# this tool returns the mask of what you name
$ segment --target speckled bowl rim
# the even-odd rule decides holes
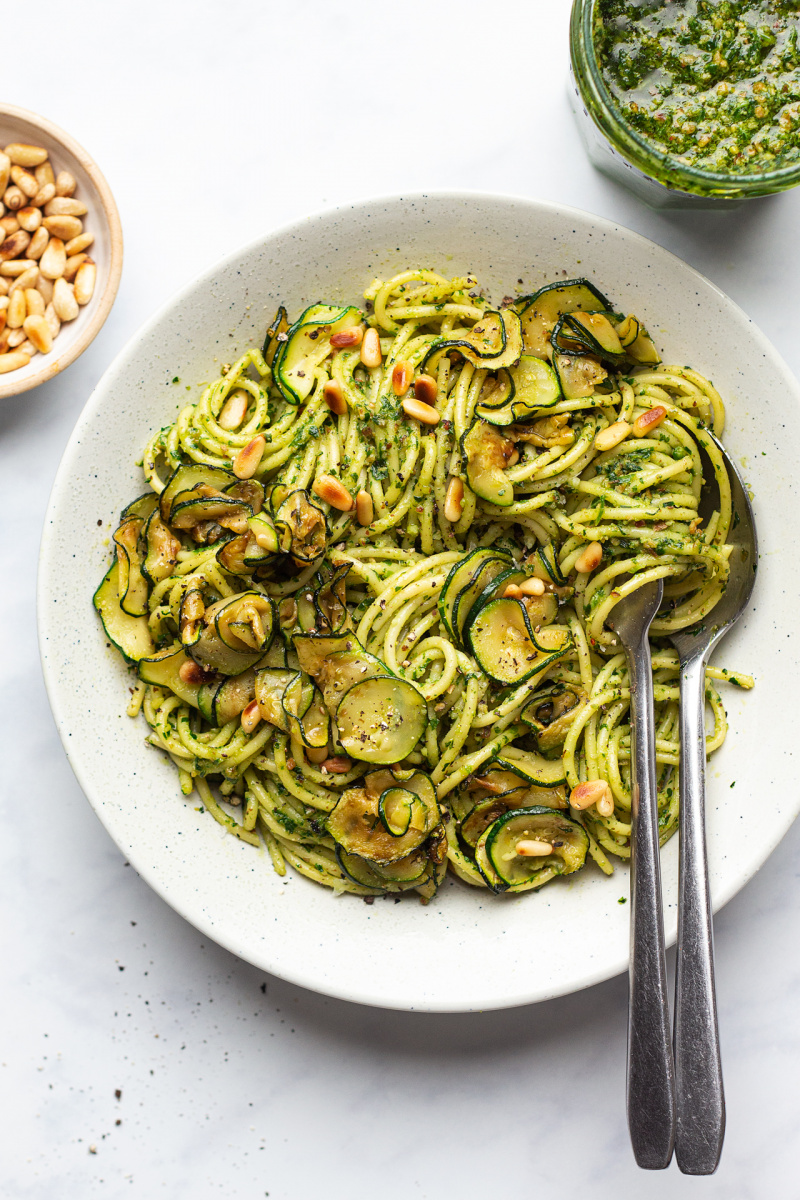
[[[573,222],[588,223],[602,235],[634,241],[655,257],[685,273],[686,281],[718,302],[736,326],[746,330],[752,347],[768,359],[785,383],[784,400],[792,399],[800,418],[800,387],[779,354],[743,310],[712,282],[658,244],[629,229],[577,208],[517,196],[459,189],[411,193],[372,198],[321,210],[263,234],[199,274],[163,305],[138,331],[117,355],[88,400],[66,448],[52,490],[44,525],[39,562],[38,603],[39,644],[47,693],[60,736],[75,775],[102,823],[138,872],[168,904],[205,935],[243,959],[290,982],[338,998],[379,1007],[434,1012],[455,1012],[507,1008],[550,999],[599,983],[628,969],[627,950],[585,964],[583,971],[566,986],[509,988],[502,996],[490,991],[463,999],[425,997],[418,1002],[406,995],[394,997],[361,981],[331,987],[313,971],[313,956],[302,966],[285,964],[255,949],[231,930],[224,937],[197,901],[168,892],[168,884],[137,848],[124,847],[116,836],[113,818],[104,808],[100,791],[89,778],[92,753],[75,754],[69,715],[69,697],[59,682],[56,664],[50,660],[46,646],[49,638],[57,646],[59,629],[49,615],[54,582],[49,577],[59,507],[69,500],[71,458],[106,399],[105,382],[173,308],[179,307],[219,272],[273,239],[299,235],[310,223],[401,204],[408,206],[435,200],[456,205],[473,202],[547,213],[564,219],[565,229]],[[741,860],[724,885],[712,883],[713,908],[716,912],[744,886],[768,858],[800,813],[800,789],[782,796],[783,807],[774,812],[768,829],[762,832],[757,852]],[[675,922],[672,916],[667,929],[667,944],[675,941]],[[627,892],[627,870],[619,869],[620,886]],[[800,422],[796,440],[800,448]]]
[[[123,262],[123,238],[120,217],[111,189],[95,161],[77,141],[53,122],[31,111],[12,105],[0,104],[0,115],[26,122],[40,129],[66,149],[80,164],[95,185],[101,200],[102,217],[108,228],[110,250],[108,274],[104,289],[96,301],[92,298],[92,313],[83,330],[62,354],[36,371],[14,380],[14,371],[0,377],[0,400],[23,393],[53,378],[73,363],[88,347],[102,328],[112,308],[119,286]]]

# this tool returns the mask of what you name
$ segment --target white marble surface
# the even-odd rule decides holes
[[[49,714],[39,672],[33,604],[38,534],[56,464],[84,401],[117,350],[159,303],[206,264],[270,227],[332,203],[401,190],[460,186],[519,193],[580,206],[643,232],[696,265],[746,308],[797,371],[800,192],[762,201],[728,215],[655,214],[593,172],[586,162],[565,101],[567,0],[507,0],[492,23],[476,0],[340,7],[313,0],[287,5],[242,0],[112,5],[86,0],[71,9],[80,37],[63,28],[63,6],[40,0],[36,19],[63,47],[40,65],[28,54],[3,59],[3,99],[41,112],[70,130],[99,161],[116,195],[125,229],[127,257],[117,305],[97,341],[65,375],[0,410],[2,512],[5,538],[3,733],[3,974],[0,1060],[3,1200],[141,1197],[307,1200],[313,1195],[480,1199],[499,1186],[526,1195],[626,1200],[697,1195],[735,1200],[795,1195],[800,1021],[797,1014],[800,829],[793,829],[766,866],[717,919],[718,975],[729,1131],[718,1176],[699,1183],[670,1171],[646,1176],[631,1163],[624,1117],[625,982],[622,977],[563,1000],[503,1013],[447,1017],[383,1012],[325,999],[265,977],[198,936],[137,878],[100,827],[69,770]]]

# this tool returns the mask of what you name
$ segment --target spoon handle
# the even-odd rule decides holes
[[[671,1160],[675,1134],[675,1085],[668,1009],[659,856],[653,688],[650,648],[646,628],[638,646],[627,647],[631,685],[632,737],[634,764],[632,793],[631,936],[627,1106],[629,1128],[634,1155],[640,1168],[665,1169]]]
[[[718,1035],[714,977],[713,934],[707,863],[705,828],[705,662],[702,653],[682,664],[680,730],[681,760],[680,785],[680,842],[679,903],[674,1038],[677,1097],[676,1158],[683,1174],[712,1174],[719,1163],[725,1127],[725,1106]]]

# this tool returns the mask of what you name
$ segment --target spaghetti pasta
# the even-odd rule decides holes
[[[292,324],[281,308],[261,350],[249,350],[148,443],[142,461],[150,492],[126,508],[115,536],[116,559],[94,598],[107,631],[139,673],[128,712],[149,724],[148,742],[172,758],[184,796],[196,791],[205,810],[241,841],[266,848],[277,873],[292,869],[335,890],[368,896],[415,891],[428,901],[449,871],[472,886],[515,892],[533,889],[592,860],[605,872],[630,853],[631,752],[628,666],[608,620],[618,600],[651,580],[665,580],[665,603],[652,625],[660,835],[669,839],[678,820],[678,659],[665,637],[708,616],[726,586],[731,512],[727,472],[707,429],[721,434],[725,408],[713,384],[688,367],[662,364],[640,321],[619,315],[587,280],[551,284],[496,311],[470,276],[449,280],[429,270],[411,269],[366,289],[367,307],[314,304]],[[727,724],[717,682],[752,687],[751,677],[708,668],[709,754],[723,743]],[[706,463],[716,476],[720,503],[707,519],[698,511]],[[361,348],[368,328],[379,334],[380,363],[373,366]],[[601,784],[589,806],[578,805],[576,788],[589,780]],[[236,469],[255,453],[255,470]]]

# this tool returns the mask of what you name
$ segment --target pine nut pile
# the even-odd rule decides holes
[[[62,324],[73,320],[92,297],[96,280],[96,265],[87,252],[94,240],[94,234],[84,231],[83,219],[88,207],[74,197],[77,181],[65,170],[55,174],[45,148],[14,142],[0,152],[0,312],[0,375],[25,367],[36,353],[49,354]]]

